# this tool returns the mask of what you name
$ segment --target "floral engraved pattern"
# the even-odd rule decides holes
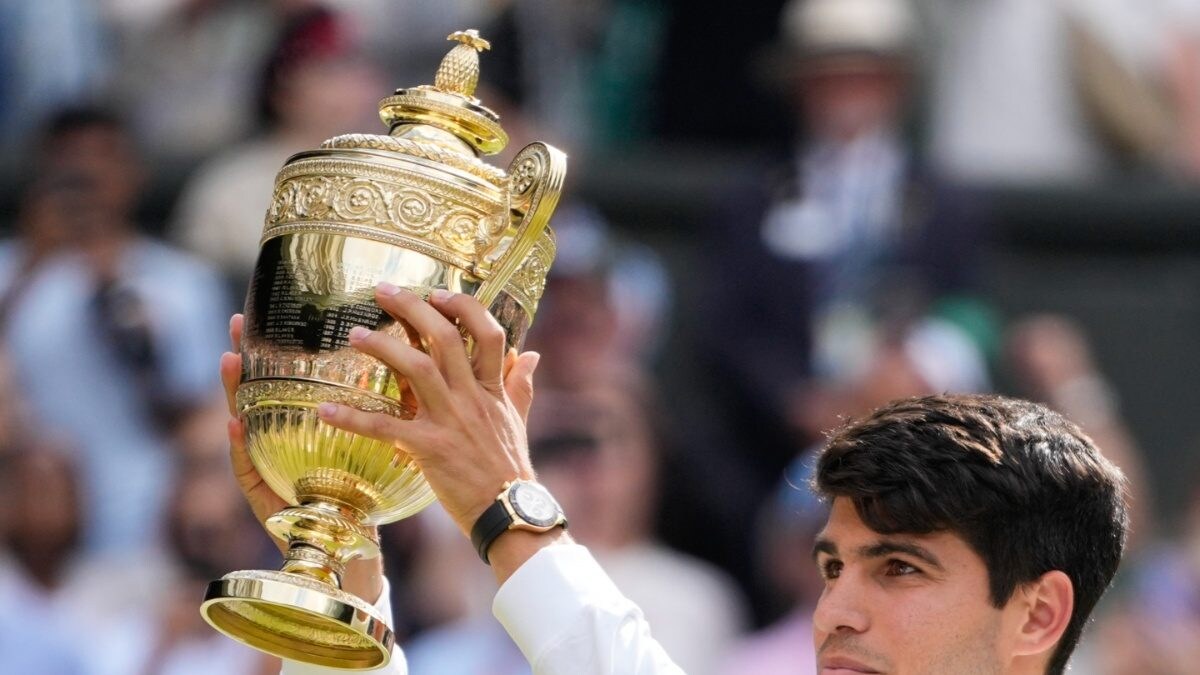
[[[512,188],[515,193],[519,195],[525,194],[533,185],[541,172],[541,162],[537,156],[531,154],[521,161],[514,170],[512,176]]]
[[[398,191],[393,201],[393,212],[394,220],[402,225],[403,229],[415,234],[427,234],[437,223],[437,211],[443,211],[447,200],[418,190],[406,189]]]
[[[278,225],[319,221],[369,227],[428,240],[432,244],[440,244],[456,254],[471,258],[490,246],[503,229],[502,212],[488,213],[425,189],[408,185],[401,186],[377,180],[339,176],[301,175],[281,180],[277,186],[267,217],[267,231]]]
[[[506,285],[506,290],[525,306],[531,315],[535,312],[539,301],[546,287],[546,277],[556,252],[552,238],[548,236],[539,240]]]
[[[478,243],[480,229],[480,220],[465,214],[451,216],[446,227],[442,228],[440,232],[442,242],[455,251],[464,254],[469,254],[474,251]]]

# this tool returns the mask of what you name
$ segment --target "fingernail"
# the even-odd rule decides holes
[[[384,295],[389,295],[389,296],[398,294],[401,290],[400,288],[388,282],[384,281],[377,284],[377,292]]]
[[[337,413],[337,405],[335,404],[326,402],[319,404],[317,408],[318,416],[322,418],[331,418]]]
[[[371,332],[370,330],[362,326],[355,326],[349,331],[348,336],[351,341],[358,341],[366,338]]]
[[[535,369],[540,362],[541,357],[540,353],[536,352],[529,352],[532,356],[531,355],[532,362],[531,366]]]
[[[455,294],[445,289],[433,289],[431,292],[431,298],[436,301],[441,302],[447,301],[455,295]]]

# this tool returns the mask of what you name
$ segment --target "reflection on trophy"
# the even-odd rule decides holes
[[[458,42],[437,69],[435,84],[400,90],[379,104],[389,135],[350,134],[329,139],[320,149],[295,155],[280,169],[263,233],[260,255],[246,300],[242,379],[236,405],[245,424],[249,456],[268,485],[291,505],[268,519],[268,528],[289,545],[282,571],[236,571],[209,585],[201,612],[214,628],[257,649],[298,661],[350,669],[377,667],[389,661],[394,634],[369,603],[339,589],[347,561],[380,554],[372,527],[413,515],[435,500],[431,490],[403,449],[326,425],[315,414],[318,403],[329,401],[401,417],[412,417],[416,404],[406,383],[378,361],[347,346],[349,329],[361,325],[420,343],[374,302],[374,288],[382,281],[425,295],[438,288],[475,295],[505,328],[510,346],[519,347],[534,315],[554,253],[554,240],[546,224],[559,198],[566,166],[565,154],[543,143],[531,143],[516,156],[506,172],[478,159],[501,150],[508,141],[496,115],[473,96],[479,73],[478,52],[490,46],[472,30],[449,36]]]

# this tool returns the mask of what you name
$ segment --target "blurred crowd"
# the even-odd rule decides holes
[[[278,554],[249,513],[229,472],[217,361],[253,265],[275,174],[287,157],[342,132],[379,132],[375,103],[393,88],[428,82],[452,31],[477,26],[496,48],[483,58],[482,99],[501,113],[515,149],[536,138],[562,145],[580,168],[617,160],[616,150],[668,142],[761,148],[757,170],[729,176],[714,208],[676,250],[607,218],[601,195],[568,192],[555,218],[559,253],[527,347],[543,354],[529,427],[534,464],[571,519],[571,530],[645,613],[667,652],[691,675],[772,675],[814,671],[809,612],[822,587],[810,551],[826,508],[806,490],[813,450],[837,424],[895,398],[943,392],[999,391],[1045,402],[1080,424],[1129,477],[1135,536],[1117,586],[1083,643],[1072,672],[1102,675],[1183,675],[1200,663],[1200,490],[1182,514],[1156,515],[1145,459],[1087,334],[1072,317],[1053,313],[1002,317],[982,280],[993,231],[986,188],[998,185],[1084,185],[1116,175],[1146,174],[1184,186],[1200,179],[1200,1],[1185,0],[772,0],[744,8],[679,0],[25,0],[0,4],[0,191],[7,236],[0,246],[0,671],[7,673],[149,675],[278,673],[278,663],[211,632],[197,613],[204,583],[231,570],[278,567]],[[495,583],[437,506],[382,530],[398,634],[414,675],[516,675],[529,668],[489,611]],[[693,270],[682,283],[678,256]]]

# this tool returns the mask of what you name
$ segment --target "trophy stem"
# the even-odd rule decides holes
[[[335,500],[300,498],[300,504],[286,508],[267,520],[268,530],[288,543],[282,571],[252,570],[233,572],[209,584],[201,610],[206,621],[219,631],[250,646],[275,655],[317,665],[348,669],[376,668],[389,662],[394,636],[385,619],[369,602],[340,589],[348,560],[379,555],[378,541],[362,512]]]
[[[351,507],[315,499],[284,509],[267,520],[267,527],[274,535],[289,542],[282,571],[305,576],[338,588],[345,573],[345,564],[356,558],[370,558],[379,555],[379,546],[375,534],[364,524],[365,516]]]
[[[304,575],[325,583],[341,588],[341,582],[345,574],[345,567],[333,556],[320,549],[294,539],[289,545],[282,568],[282,572]]]

